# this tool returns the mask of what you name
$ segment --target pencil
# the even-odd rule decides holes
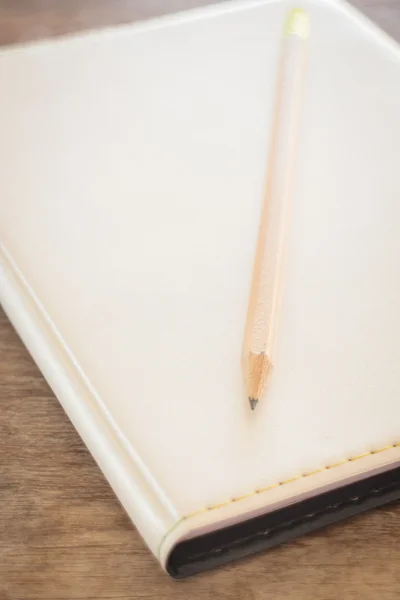
[[[277,316],[280,303],[280,291],[283,265],[284,241],[288,218],[288,208],[299,126],[302,89],[305,67],[307,44],[309,33],[309,17],[303,9],[293,8],[288,14],[285,22],[276,85],[276,94],[264,197],[261,214],[245,329],[242,353],[242,364],[247,396],[252,410],[254,410],[265,391],[273,366],[273,353],[276,334]]]

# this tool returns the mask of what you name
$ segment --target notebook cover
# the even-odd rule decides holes
[[[0,298],[4,309],[150,549],[169,573],[178,578],[288,539],[303,532],[399,497],[400,435],[400,315],[400,181],[396,169],[400,154],[400,53],[396,44],[345,3],[318,0],[301,3],[311,16],[311,33],[274,372],[265,398],[252,414],[244,394],[240,354],[265,175],[281,29],[289,1],[228,3],[146,23],[1,50],[0,57],[0,99],[2,186],[0,201]]]

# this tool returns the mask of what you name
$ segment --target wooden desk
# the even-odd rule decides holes
[[[351,600],[395,600],[400,598],[400,505],[386,507],[312,535],[306,536],[285,546],[183,582],[173,582],[163,574],[135,531],[97,467],[4,315],[0,312],[0,600],[197,600],[210,598],[236,600]],[[82,29],[129,21],[208,3],[208,0],[16,0],[0,0],[0,43],[4,44]],[[400,0],[357,0],[357,4],[394,36],[400,39]]]

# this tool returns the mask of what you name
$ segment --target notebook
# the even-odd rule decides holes
[[[400,155],[400,52],[397,45],[350,6],[333,0],[303,0],[311,25],[301,118],[274,369],[265,397],[253,413],[245,396],[240,356],[266,171],[282,25],[292,2],[239,0],[133,25],[0,50],[0,159],[2,166],[0,205],[0,299],[4,309],[141,535],[163,568],[174,577],[182,577],[283,542],[295,536],[400,497],[400,179],[397,172]]]

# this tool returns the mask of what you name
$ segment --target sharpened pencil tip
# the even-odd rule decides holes
[[[254,398],[249,398],[249,402],[251,410],[254,410],[256,407],[258,403],[258,400]]]

